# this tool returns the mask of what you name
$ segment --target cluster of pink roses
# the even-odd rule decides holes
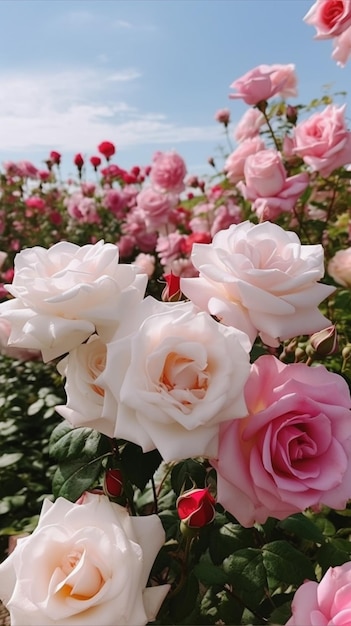
[[[306,15],[304,19],[306,23],[316,28],[316,39],[333,39],[333,43],[334,49],[331,57],[342,67],[346,64],[351,54],[351,4],[349,0],[316,0]]]

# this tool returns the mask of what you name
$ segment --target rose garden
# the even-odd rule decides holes
[[[214,114],[227,140],[236,142],[222,162],[211,158],[212,176],[193,176],[179,152],[156,151],[147,165],[137,164],[128,171],[118,166],[118,146],[105,138],[92,155],[75,155],[76,178],[62,181],[61,166],[64,156],[52,149],[41,168],[27,161],[4,163],[0,174],[0,381],[0,517],[0,596],[12,626],[141,626],[148,624],[266,624],[345,626],[351,624],[351,137],[343,94],[325,93],[308,104],[298,103],[298,78],[294,65],[258,65],[231,83],[229,107]],[[304,20],[316,29],[316,39],[332,39],[334,60],[343,67],[351,54],[351,0],[316,0]],[[232,128],[231,117],[237,98],[248,106],[240,122]]]

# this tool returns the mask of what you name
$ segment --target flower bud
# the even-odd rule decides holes
[[[179,496],[176,503],[178,515],[184,525],[191,528],[200,528],[212,522],[215,516],[215,500],[207,488],[200,489],[196,488],[188,491]]]
[[[161,298],[163,302],[177,302],[181,300],[182,294],[180,288],[180,277],[175,275],[171,271],[171,273],[163,276],[167,284],[162,293]]]
[[[105,495],[111,498],[117,498],[121,496],[123,492],[123,480],[121,471],[118,469],[111,468],[107,469],[104,478],[104,483],[103,488]]]
[[[320,356],[326,356],[331,355],[338,351],[339,349],[336,327],[333,325],[320,331],[315,333],[310,337],[309,341],[309,345],[312,349],[315,355]]]
[[[297,108],[291,105],[287,105],[286,110],[286,118],[288,122],[294,125],[296,124],[298,115],[298,111]]]

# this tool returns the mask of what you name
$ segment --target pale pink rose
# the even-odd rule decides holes
[[[334,39],[333,45],[333,49],[332,58],[336,61],[339,66],[344,67],[351,55],[351,26],[349,26],[342,34]]]
[[[258,152],[247,157],[244,168],[245,182],[240,181],[237,186],[244,198],[253,203],[252,208],[260,218],[275,220],[282,212],[287,212],[292,211],[298,199],[309,183],[309,178],[308,173],[304,172],[288,178],[280,153],[273,149],[266,149]]]
[[[64,201],[68,214],[74,219],[82,223],[93,224],[100,224],[101,219],[97,211],[96,199],[85,196],[80,192],[75,192]]]
[[[156,247],[156,251],[162,265],[169,269],[166,273],[170,273],[170,268],[171,263],[180,256],[182,255],[182,244],[185,239],[185,236],[178,232],[175,232],[168,235],[162,235],[158,237]]]
[[[248,139],[240,143],[238,147],[227,157],[224,167],[228,180],[234,184],[244,178],[244,170],[245,162],[248,156],[266,148],[262,139],[258,136],[251,139]]]
[[[265,101],[278,94],[284,97],[291,94],[296,95],[296,79],[294,71],[294,65],[261,65],[251,70],[235,81],[229,86],[238,92],[228,96],[232,99],[243,99],[248,105],[255,105],[262,101]]]
[[[249,108],[244,114],[237,125],[234,132],[234,137],[237,142],[241,142],[247,139],[253,138],[257,136],[261,127],[265,122],[264,115],[258,109],[254,108]]]
[[[150,179],[152,184],[157,190],[166,191],[177,193],[181,192],[185,188],[184,179],[187,172],[185,163],[181,156],[174,151],[165,153],[159,151],[154,154],[150,175]]]
[[[89,244],[81,247],[67,242],[60,242],[47,249],[38,246],[22,250],[15,258],[14,266],[15,270],[13,283],[5,286],[14,298],[0,304],[0,316],[11,322],[11,334],[8,343],[15,346],[41,350],[45,362],[68,352],[85,341],[95,332],[105,341],[112,335],[128,308],[143,298],[147,282],[147,276],[139,273],[135,266],[118,264],[119,255],[117,246],[100,241],[94,245]]]
[[[194,207],[192,212],[193,216],[188,225],[193,233],[209,233],[215,207],[215,204],[210,202],[201,202]]]
[[[138,195],[136,200],[139,213],[145,222],[147,229],[151,231],[156,231],[169,222],[171,213],[177,201],[178,196],[172,194],[159,192],[150,187],[146,187]]]
[[[74,427],[84,426],[95,429],[109,437],[113,437],[114,430],[109,420],[103,415],[104,397],[104,389],[96,384],[96,380],[105,368],[106,360],[106,344],[94,333],[87,342],[70,351],[68,355],[58,363],[57,368],[59,373],[66,379],[65,390],[67,398],[66,405],[59,405],[55,407],[57,412]]]
[[[141,272],[142,273],[147,275],[150,280],[155,270],[155,258],[152,254],[139,253],[135,259],[134,262],[135,265],[138,266]]]
[[[298,96],[297,85],[297,77],[295,71],[295,64],[280,65],[282,64],[275,64],[269,67],[274,70],[271,78],[273,85],[281,86],[283,83],[283,86],[279,88],[279,93],[280,97],[285,98],[289,98]]]
[[[294,153],[301,157],[307,165],[309,165],[313,171],[317,171],[324,177],[329,176],[334,170],[351,162],[351,133],[347,130],[345,118],[345,109],[346,105],[339,107],[335,105],[329,105],[321,112],[314,113],[311,117],[297,125],[294,130]]]
[[[173,261],[170,266],[171,271],[175,276],[180,277],[193,277],[198,276],[198,270],[195,268],[190,259],[186,258],[180,258]]]
[[[281,519],[315,505],[323,504],[335,509],[343,509],[351,495],[351,423],[350,416],[351,400],[348,385],[342,377],[329,371],[323,366],[310,367],[302,363],[284,364],[273,356],[267,355],[258,358],[251,367],[251,373],[245,387],[245,397],[249,414],[242,420],[237,420],[221,425],[218,458],[212,461],[217,470],[217,499],[243,526],[248,527],[257,522],[262,524],[270,517]]]
[[[113,400],[115,404],[115,436],[136,443],[146,452],[157,448],[166,462],[191,457],[217,455],[219,422],[246,415],[246,407],[243,401],[243,389],[250,370],[249,358],[250,344],[247,337],[238,330],[218,324],[208,313],[198,311],[191,302],[167,303],[148,297],[134,311],[134,331],[128,335],[121,325],[115,339],[107,344],[107,355],[106,368],[96,382],[105,388],[106,414],[113,415]]]
[[[166,537],[159,519],[156,515],[131,517],[125,508],[109,501],[106,496],[95,493],[84,493],[77,504],[60,497],[53,503],[48,500],[44,502],[37,527],[32,534],[19,540],[14,550],[0,566],[0,596],[10,612],[11,623],[20,626],[58,626],[71,626],[114,626],[121,624],[128,626],[144,626],[155,619],[159,609],[169,589],[169,585],[146,587],[153,563]],[[33,584],[33,563],[35,563],[35,584]]]
[[[119,249],[119,253],[121,258],[129,258],[133,253],[134,249],[136,246],[136,242],[134,237],[130,235],[122,235],[118,241],[117,244]]]
[[[351,609],[351,598],[350,594],[351,578],[351,562],[346,562],[339,566],[329,568],[319,583],[312,581],[306,581],[298,588],[294,595],[291,608],[292,612],[291,618],[286,622],[286,626],[298,626],[331,625],[346,626],[350,623]]]
[[[351,24],[351,0],[316,0],[303,19],[306,23],[315,27],[317,32],[316,31],[315,39],[326,39],[335,37],[341,35]]]
[[[310,334],[331,324],[317,309],[318,304],[335,290],[333,287],[318,283],[324,276],[324,254],[322,245],[302,245],[297,235],[269,222],[264,222],[256,225],[247,221],[216,233],[211,244],[194,244],[191,259],[200,274],[198,278],[181,278],[181,291],[200,308],[219,318],[224,324],[241,329],[254,341],[258,333],[266,344],[273,346],[277,344],[277,339],[287,339],[300,334]]]
[[[327,270],[329,275],[333,278],[335,282],[347,288],[351,288],[351,247],[343,250],[338,250],[328,263]]]
[[[0,353],[13,359],[21,361],[27,361],[38,360],[42,357],[40,351],[14,347],[8,345],[8,340],[11,333],[11,326],[9,321],[0,318]]]
[[[129,235],[134,239],[136,247],[138,247],[142,252],[149,253],[154,252],[157,239],[157,232],[149,232],[146,227],[145,221],[138,208],[134,206],[127,214],[126,219],[122,227],[122,231],[124,235]]]

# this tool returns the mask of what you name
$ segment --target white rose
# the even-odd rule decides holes
[[[148,277],[143,274],[138,274],[138,269],[131,265],[119,265],[118,260],[118,247],[100,241],[94,245],[79,246],[68,242],[59,242],[47,250],[38,246],[21,251],[15,258],[15,271],[13,283],[5,287],[15,298],[0,305],[0,315],[11,322],[10,344],[23,347],[41,350],[45,362],[69,351],[85,341],[94,331],[106,340],[112,336],[126,309],[133,306],[143,297]]]
[[[164,303],[148,297],[139,307],[139,319],[136,315],[135,332],[107,344],[107,358],[105,370],[97,380],[105,389],[105,414],[110,415],[116,411],[115,437],[131,441],[141,446],[145,452],[157,448],[165,461],[196,456],[217,456],[219,422],[246,416],[246,410],[243,389],[250,370],[249,355],[250,343],[246,335],[233,328],[228,328],[216,322],[207,313],[199,312],[190,302]],[[141,311],[145,321],[140,321]]]
[[[258,333],[266,344],[276,347],[278,339],[283,340],[301,334],[310,334],[326,327],[331,324],[320,312],[317,307],[321,301],[333,292],[335,288],[318,282],[324,275],[324,257],[322,245],[302,245],[297,235],[269,222],[265,222],[255,225],[247,221],[237,225],[233,225],[215,235],[211,244],[194,244],[191,261],[199,271],[199,277],[189,278],[181,278],[181,291],[198,306],[216,316],[226,325],[236,327],[247,333],[253,343]]]
[[[44,502],[38,525],[32,535],[19,540],[15,549],[0,566],[0,581],[1,597],[10,612],[12,626],[126,626],[142,626],[154,619],[168,590],[168,585],[146,588],[150,570],[165,537],[161,522],[157,516],[130,517],[124,508],[111,502],[103,495],[85,493],[78,505],[59,497],[54,504],[47,500]]]
[[[109,420],[103,417],[104,397],[106,391],[95,381],[104,370],[106,362],[106,344],[96,335],[92,335],[86,343],[82,344],[73,350],[63,359],[58,363],[57,368],[60,374],[66,378],[65,388],[67,399],[66,405],[56,406],[56,411],[75,427],[90,427],[110,437],[114,437],[114,420]]]

